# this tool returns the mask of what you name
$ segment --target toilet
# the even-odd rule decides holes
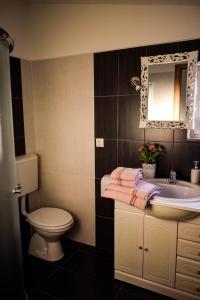
[[[32,192],[38,189],[38,159],[37,154],[30,154],[22,155],[16,157],[16,164],[17,182],[21,187],[21,192],[19,196],[21,197],[21,213],[26,217],[26,221],[30,223],[33,227],[35,231],[30,240],[28,253],[32,255],[48,261],[55,261],[59,260],[64,257],[64,254],[59,238],[69,230],[73,225],[73,219],[72,215],[68,212],[62,209],[50,207],[43,207],[35,210],[29,214],[26,210],[26,196]]]

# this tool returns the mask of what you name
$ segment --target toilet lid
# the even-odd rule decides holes
[[[31,223],[37,225],[51,227],[59,227],[72,223],[73,219],[70,213],[62,209],[46,207],[42,208],[40,208],[34,211],[28,215],[28,219],[30,222]]]

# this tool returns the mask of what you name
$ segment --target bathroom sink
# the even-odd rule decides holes
[[[170,184],[167,179],[163,178],[155,178],[146,180],[147,181],[161,187],[162,191],[150,201],[150,205],[147,209],[147,214],[157,217],[166,219],[175,220],[182,220],[194,217],[195,216],[200,213],[200,186],[186,181],[177,180],[176,184]]]

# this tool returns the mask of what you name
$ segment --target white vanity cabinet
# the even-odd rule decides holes
[[[115,269],[116,269],[138,276],[142,276],[143,270],[142,272],[143,262],[143,220],[144,218],[143,214],[137,213],[133,213],[126,211],[115,209]]]
[[[175,273],[176,253],[177,222],[159,219],[150,216],[144,215],[144,249],[143,274],[143,278],[169,286],[174,286]]]
[[[199,260],[200,254],[200,243],[198,242],[200,238],[200,225],[194,225],[190,223],[179,222],[175,221],[160,219],[147,215],[142,211],[126,204],[116,201],[115,203],[115,278],[168,296],[177,299],[185,300],[200,299],[200,264]],[[190,246],[193,249],[190,251]]]
[[[159,219],[136,212],[136,209],[132,208],[132,212],[115,208],[115,269],[150,280],[170,286],[174,286],[176,255],[176,244],[177,224],[178,223]]]
[[[200,217],[198,217],[184,222],[179,222],[178,227],[178,240],[177,255],[176,278],[176,288],[180,290],[188,292],[196,295],[200,297]]]

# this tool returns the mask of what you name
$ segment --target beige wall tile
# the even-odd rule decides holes
[[[95,208],[95,200],[94,179],[81,176],[71,175],[63,173],[53,173],[41,172],[41,188],[39,192],[40,203],[40,207],[47,206],[55,207],[64,209],[68,211],[73,214],[74,220],[74,225],[73,229],[71,233],[67,233],[68,237],[80,242],[86,243],[91,245],[95,245],[95,216],[94,212]]]
[[[25,114],[27,121],[25,122],[27,142],[29,146],[33,148],[31,142],[34,143],[35,151],[39,154],[40,188],[33,198],[32,208],[36,204],[39,198],[40,206],[49,206],[62,208],[67,210],[72,213],[75,219],[75,225],[73,229],[69,234],[70,238],[85,243],[95,245],[95,187],[94,180],[95,176],[94,171],[94,103],[93,80],[93,55],[78,56],[41,61],[33,62],[32,69],[23,71],[23,79],[27,96],[27,105],[25,105]],[[32,70],[32,82],[33,98],[30,94],[27,81],[24,77],[28,72],[29,76]],[[32,119],[28,121],[28,117],[33,114]]]

